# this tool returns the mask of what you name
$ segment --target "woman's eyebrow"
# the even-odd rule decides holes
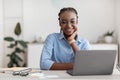
[[[59,21],[66,21],[68,20],[62,19]]]
[[[63,21],[68,21],[65,19],[60,19]],[[71,18],[73,19],[69,19],[71,20],[75,20],[75,18]]]
[[[73,20],[75,20],[75,18],[70,19]]]

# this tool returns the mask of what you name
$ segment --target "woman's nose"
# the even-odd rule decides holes
[[[69,22],[68,21],[67,27],[72,27],[72,24]]]

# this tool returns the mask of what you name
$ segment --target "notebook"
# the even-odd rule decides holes
[[[74,65],[73,70],[67,70],[67,74],[68,73],[74,76],[83,75],[107,75],[112,74],[115,60],[116,56],[116,50],[84,50],[82,51],[83,50],[76,52],[75,57]]]

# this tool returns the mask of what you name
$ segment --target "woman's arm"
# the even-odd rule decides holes
[[[51,66],[50,70],[68,70],[73,69],[73,63],[55,63]]]
[[[71,42],[72,49],[73,47],[74,52],[76,52],[80,50],[76,43],[74,41],[72,44]]]
[[[75,41],[75,38],[77,34],[77,29],[71,36],[67,38],[69,42],[69,43],[72,47],[74,51],[75,52],[80,50]]]
[[[53,60],[52,62],[51,55],[52,57],[52,52],[54,39],[54,35],[53,34],[49,34],[51,35],[47,35],[49,36],[46,38],[42,52],[40,62],[40,67],[42,70],[46,70],[50,69],[51,65],[55,62]]]

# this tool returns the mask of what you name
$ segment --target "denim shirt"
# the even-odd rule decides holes
[[[42,52],[40,63],[40,68],[44,70],[49,70],[51,68],[52,64],[56,62],[59,63],[73,63],[74,61],[74,52],[71,45],[70,45],[68,41],[64,36],[63,32],[59,32],[61,33],[55,33],[48,35],[48,37],[46,38],[44,46]],[[84,39],[80,38],[77,34],[76,43],[80,50],[86,50],[90,49],[90,45],[88,41]]]

